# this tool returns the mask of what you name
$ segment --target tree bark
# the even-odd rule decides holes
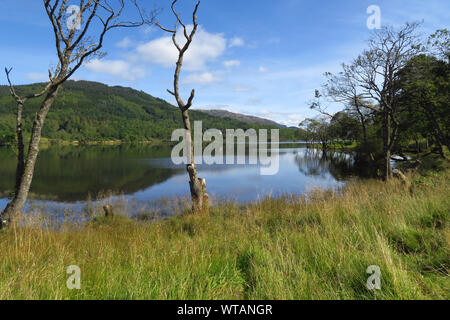
[[[363,138],[364,148],[367,148],[368,146],[367,130],[365,118],[359,107],[357,107],[357,111],[360,118],[360,121],[363,133]]]
[[[20,179],[19,185],[12,201],[9,202],[2,215],[2,220],[4,220],[8,223],[12,221],[16,216],[20,214],[26,202],[33,178],[34,170],[39,150],[39,145],[43,126],[47,115],[56,97],[60,85],[51,86],[42,104],[40,109],[36,115],[34,120],[30,142],[26,161],[24,166],[23,173]]]
[[[383,114],[384,118],[383,133],[384,164],[384,168],[383,177],[385,181],[389,181],[392,176],[391,159],[391,136],[390,117],[388,109],[385,106]]]
[[[416,136],[414,136],[414,138],[416,146],[416,151],[418,154],[421,153],[421,148],[419,138]]]
[[[368,146],[367,130],[366,126],[365,121],[362,121],[361,126],[362,124],[363,135],[363,139],[365,148],[369,147]]]
[[[114,213],[113,209],[111,205],[106,205],[103,207],[105,214],[105,218],[110,219],[114,218]]]
[[[18,150],[17,159],[16,176],[15,193],[16,195],[19,191],[21,181],[24,171],[25,166],[24,157],[24,144],[23,140],[22,121],[23,106],[23,102],[18,102],[17,108],[16,121],[16,128],[17,144]]]
[[[193,201],[193,211],[198,212],[206,209],[209,205],[209,197],[206,192],[206,180],[204,179],[198,178],[198,175],[195,163],[194,154],[194,146],[192,142],[191,125],[188,110],[184,110],[182,113],[183,124],[186,131],[186,141],[187,147],[186,149],[188,153],[187,158],[187,166],[186,168],[189,175],[190,183],[189,181],[192,203]]]

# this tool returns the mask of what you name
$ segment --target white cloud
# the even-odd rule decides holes
[[[84,67],[90,71],[96,73],[106,74],[122,78],[122,79],[134,81],[134,80],[145,77],[147,75],[144,68],[138,67],[132,67],[130,63],[126,61],[120,60],[103,60],[95,59],[85,63]]]
[[[240,47],[244,45],[245,43],[243,39],[239,37],[235,37],[231,39],[230,38],[229,45],[230,49],[232,47]]]
[[[31,72],[26,74],[26,78],[31,81],[48,81],[48,74],[42,73],[37,73]]]
[[[260,98],[255,98],[253,99],[249,99],[246,104],[242,105],[231,105],[219,104],[212,102],[202,103],[201,106],[207,109],[213,109],[226,110],[231,112],[249,115],[271,120],[279,123],[286,126],[291,127],[296,127],[306,118],[304,115],[300,114],[295,111],[276,111],[282,108],[270,106],[270,109],[266,108],[266,109],[260,107],[263,102]],[[258,106],[256,110],[254,106]],[[252,105],[253,107],[249,106]]]
[[[253,88],[242,86],[235,86],[233,89],[233,91],[238,92],[248,92],[253,90]]]
[[[275,44],[279,44],[281,43],[281,39],[277,37],[271,37],[273,38],[269,38],[267,41],[267,44],[271,45]]]
[[[241,65],[241,62],[238,60],[227,60],[229,61],[225,61],[224,60],[223,65],[228,68],[234,67],[237,67]]]
[[[298,126],[301,122],[305,120],[305,116],[297,114],[290,114],[292,115],[288,115],[286,120],[282,120],[278,122],[289,127],[298,127]]]
[[[261,105],[263,101],[261,100],[263,99],[256,98],[252,98],[248,100],[247,103],[249,105],[254,106]]]
[[[128,48],[133,45],[134,42],[128,37],[126,37],[115,45],[119,48],[125,49]]]
[[[155,28],[151,26],[145,26],[144,28],[140,28],[140,32],[144,34],[145,35],[147,35],[154,32],[155,30]]]
[[[264,73],[268,72],[268,69],[266,67],[260,66],[258,70],[260,71],[258,72]]]
[[[234,111],[230,105],[223,104],[211,103],[206,103],[207,107],[205,108],[208,110],[224,110],[232,112],[236,112],[239,113],[239,111]]]
[[[186,71],[196,71],[205,70],[207,62],[213,61],[223,54],[226,48],[226,40],[222,34],[212,34],[199,27],[199,28],[189,49],[185,54],[184,65]],[[137,53],[140,59],[143,61],[159,64],[165,67],[173,67],[175,64],[178,57],[178,52],[173,43],[171,37],[167,36],[150,41],[137,47]],[[180,46],[183,46],[186,41],[181,31],[177,35],[177,40]],[[189,30],[193,26],[188,26]]]
[[[275,121],[286,126],[291,127],[291,126],[296,127],[306,118],[305,116],[297,113],[285,112],[266,110],[268,109],[263,109],[257,112],[257,116]]]
[[[188,84],[196,84],[203,85],[210,84],[215,82],[220,81],[220,79],[216,77],[211,73],[210,72],[206,72],[204,73],[196,74],[192,74],[186,77],[183,81],[183,83]]]
[[[318,65],[306,66],[299,68],[298,67],[286,69],[270,73],[270,79],[286,79],[298,78],[307,79],[307,82],[311,82],[311,80],[319,80],[323,81],[325,72],[330,72],[334,73],[341,70],[341,62],[337,60],[335,61],[325,62]]]

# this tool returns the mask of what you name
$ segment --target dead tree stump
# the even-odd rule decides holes
[[[413,192],[413,190],[410,179],[398,169],[394,169],[393,172],[394,177],[400,180],[401,181],[403,186],[412,194]]]
[[[105,205],[103,208],[105,213],[105,217],[108,218],[114,218],[114,214],[113,209],[111,205]]]
[[[209,207],[210,205],[209,200],[209,196],[206,192],[206,179],[201,178],[199,179],[201,186],[201,194],[203,199],[202,200],[202,208],[201,206],[202,211],[207,212],[209,211]]]

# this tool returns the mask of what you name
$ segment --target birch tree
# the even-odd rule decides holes
[[[24,96],[20,96],[16,91],[12,83],[10,76],[12,69],[5,68],[5,72],[6,76],[9,86],[10,94],[17,104],[16,109],[16,138],[17,160],[16,170],[15,193],[16,195],[19,191],[20,185],[22,177],[24,172],[25,166],[25,148],[23,136],[23,111],[24,105],[28,100],[41,97],[47,92],[50,86],[49,82],[40,92],[34,93]]]
[[[54,35],[57,58],[57,65],[53,70],[49,70],[49,81],[42,93],[44,99],[34,118],[27,154],[23,162],[23,169],[20,170],[21,176],[18,180],[14,198],[9,202],[0,219],[0,227],[9,222],[20,213],[26,203],[33,177],[36,161],[38,156],[42,130],[47,116],[63,84],[86,62],[95,57],[100,57],[104,54],[100,51],[104,43],[105,36],[115,28],[133,28],[152,23],[156,13],[153,9],[148,16],[135,0],[77,0],[77,6],[67,4],[70,0],[42,0],[44,9],[50,22],[52,31]],[[18,110],[23,107],[24,99],[17,98],[12,90],[12,94],[19,106]],[[138,17],[132,21],[124,17],[132,14]],[[134,11],[134,13],[128,12],[128,10]]]

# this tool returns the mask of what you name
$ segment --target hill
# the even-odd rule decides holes
[[[229,111],[223,110],[200,110],[200,109],[196,111],[199,111],[208,114],[208,115],[216,117],[234,119],[242,122],[249,123],[258,124],[267,126],[275,126],[281,128],[287,128],[287,127],[278,123],[274,121],[258,117],[235,113]]]
[[[81,142],[119,140],[126,142],[160,140],[169,141],[173,130],[182,127],[181,115],[178,109],[164,100],[154,97],[144,92],[120,86],[109,86],[98,82],[80,81],[66,81],[49,114],[43,132],[43,137],[54,140],[77,141]],[[218,118],[203,112],[191,110],[191,121],[203,120],[203,129],[214,128],[221,130],[236,128],[241,128],[245,130],[251,127],[256,129],[265,128],[278,128],[278,126],[244,122],[228,117]],[[8,86],[0,86],[0,143],[10,139],[14,136],[15,114],[15,103],[9,94]],[[31,131],[32,119],[43,98],[29,101],[25,106],[24,111],[25,124],[24,129],[26,133]],[[37,91],[44,86],[40,83],[15,87],[20,95]],[[282,140],[292,140],[295,132],[288,130],[280,132]]]

